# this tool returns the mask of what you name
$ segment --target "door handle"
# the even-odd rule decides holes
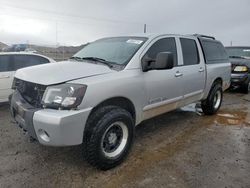
[[[201,67],[199,70],[199,72],[204,72],[204,68]]]
[[[10,76],[0,76],[0,79],[10,78]]]
[[[175,77],[180,77],[184,75],[178,71],[177,71],[175,75]]]

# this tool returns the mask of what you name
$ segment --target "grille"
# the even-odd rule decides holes
[[[233,73],[236,66],[235,64],[231,64],[231,69]]]
[[[34,107],[38,108],[42,107],[41,103],[43,95],[45,91],[47,86],[34,83],[25,81],[15,78],[13,84],[13,89],[15,89],[19,91],[22,96],[28,103]]]

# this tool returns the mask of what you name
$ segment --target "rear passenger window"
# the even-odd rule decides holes
[[[202,41],[201,41],[204,52],[205,57],[206,59],[206,63],[210,64],[214,63],[218,63],[218,61],[224,60],[228,60],[228,56],[224,47],[220,42],[216,41],[210,41],[204,40]]]
[[[185,65],[192,65],[199,64],[199,55],[197,46],[196,41],[191,39],[181,38],[180,40],[182,49],[184,64]]]
[[[15,71],[22,68],[27,67],[27,65],[28,65],[30,61],[30,57],[26,55],[13,55],[13,61],[11,63],[12,70]]]
[[[151,46],[145,55],[144,58],[149,58],[155,60],[158,53],[163,52],[169,52],[173,53],[174,59],[174,65],[177,65],[177,52],[175,38],[171,37],[172,38],[164,38],[157,41]]]
[[[5,72],[10,71],[9,68],[9,56],[5,55],[0,55],[0,72]]]
[[[37,65],[42,64],[49,63],[49,60],[45,58],[38,56],[34,56],[34,55],[29,58],[31,58],[30,61],[30,65],[29,66]]]
[[[42,57],[33,55],[14,55],[12,65],[12,69],[15,71],[19,69],[31,66],[33,66],[41,64],[49,63],[49,60],[46,59]]]

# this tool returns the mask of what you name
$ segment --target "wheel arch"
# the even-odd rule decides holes
[[[202,100],[205,100],[208,96],[215,84],[220,83],[223,88],[223,81],[222,77],[217,77],[214,79],[208,79],[206,85],[206,89],[205,87],[204,94]]]
[[[222,87],[223,83],[223,79],[221,77],[217,77],[213,82],[212,86],[216,84],[217,83],[221,84]]]
[[[135,107],[132,101],[129,99],[128,98],[119,96],[120,97],[114,97],[106,99],[105,100],[101,102],[92,109],[90,113],[89,118],[94,112],[95,114],[95,111],[102,107],[107,106],[116,106],[124,109],[128,111],[132,116],[135,122],[136,120],[136,112]]]

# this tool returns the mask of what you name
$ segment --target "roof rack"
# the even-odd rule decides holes
[[[200,37],[207,38],[215,40],[215,37],[206,35],[198,34],[193,34],[193,36]]]

